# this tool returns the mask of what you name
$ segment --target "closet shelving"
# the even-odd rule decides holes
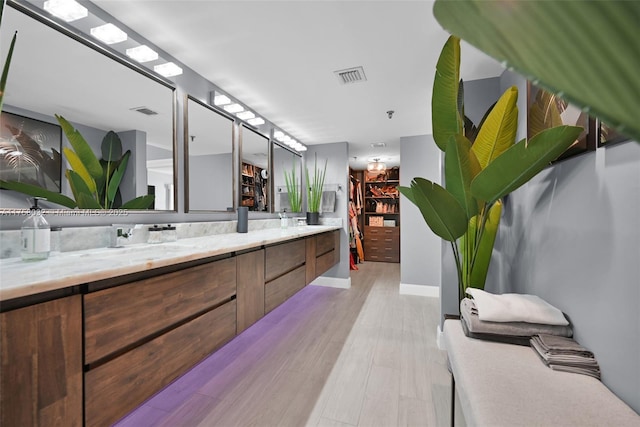
[[[400,262],[400,195],[398,189],[399,179],[389,179],[389,173],[377,173],[365,172],[364,207],[365,214],[364,243],[365,260],[370,261]],[[399,178],[399,169],[396,175],[392,178]]]

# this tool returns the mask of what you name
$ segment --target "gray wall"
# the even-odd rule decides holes
[[[303,175],[304,173],[304,163],[308,167],[311,175],[314,167],[315,155],[317,154],[318,167],[324,167],[325,158],[327,161],[327,167],[325,179],[325,191],[336,190],[339,185],[341,189],[337,191],[336,198],[336,210],[332,213],[322,213],[321,218],[342,218],[342,227],[340,239],[340,263],[329,270],[322,276],[345,279],[350,278],[348,224],[348,191],[349,185],[348,144],[344,142],[330,144],[314,145],[309,146],[303,161]],[[303,193],[303,207],[306,207],[306,195]]]
[[[402,196],[400,213],[401,235],[400,241],[401,245],[401,284],[440,286],[441,282],[441,239],[434,234],[427,226],[418,208]],[[409,186],[414,177],[421,177],[440,183],[440,166],[441,152],[435,143],[431,135],[422,135],[420,136],[404,137],[400,139],[401,155],[401,172],[400,181],[402,186]]]
[[[500,287],[516,292],[536,294],[567,313],[573,325],[575,339],[594,352],[602,370],[602,380],[615,393],[640,413],[640,290],[640,143],[627,142],[573,157],[549,167],[526,185],[510,195],[505,205],[499,236],[500,275],[493,271],[493,276]],[[522,88],[524,80],[510,73],[504,73],[501,84],[503,89],[515,82]],[[521,112],[525,112],[524,93],[521,89]]]
[[[194,156],[190,156],[189,161],[189,210],[225,210],[233,205],[232,178],[232,153],[227,154]]]

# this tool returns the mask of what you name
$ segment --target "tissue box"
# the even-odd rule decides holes
[[[394,220],[384,220],[383,222],[383,226],[386,227],[395,227],[396,225],[396,221]]]
[[[383,225],[384,217],[380,216],[373,216],[369,217],[369,226],[371,226],[382,227]]]

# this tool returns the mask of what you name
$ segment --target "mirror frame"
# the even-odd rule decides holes
[[[173,209],[169,210],[126,210],[130,213],[161,214],[165,213],[178,212],[178,165],[177,122],[177,92],[175,84],[168,80],[149,72],[142,67],[124,58],[115,51],[92,40],[86,35],[70,26],[70,25],[46,15],[37,8],[37,6],[13,0],[6,0],[4,7],[10,6],[17,11],[26,15],[79,43],[130,69],[154,81],[171,90],[172,94],[171,100],[172,104],[172,127],[173,173]],[[0,212],[7,211],[15,211],[15,209],[4,208],[0,208]],[[74,209],[74,211],[92,211],[84,209]]]
[[[236,191],[236,145],[234,142],[237,136],[237,127],[234,117],[221,111],[218,109],[186,93],[184,100],[184,104],[183,108],[184,116],[183,124],[184,132],[184,183],[185,213],[194,212],[233,212],[237,211]],[[188,105],[190,100],[193,101],[214,113],[230,121],[232,131],[230,143],[231,147],[232,169],[231,174],[232,192],[232,211],[226,210],[190,210],[189,205],[189,122]]]
[[[238,172],[237,176],[238,188],[236,192],[239,207],[241,204],[242,196],[241,192],[242,168],[242,151],[244,135],[244,129],[252,132],[261,137],[266,138],[267,148],[267,168],[269,180],[268,189],[270,192],[267,202],[267,211],[255,211],[249,210],[249,212],[264,213],[273,213],[273,188],[272,169],[273,171],[272,162],[272,139],[268,136],[260,132],[255,128],[241,121],[238,126],[239,130],[238,144],[239,148],[238,153]]]
[[[298,157],[300,162],[300,182],[302,187],[302,201],[306,200],[305,193],[303,174],[304,173],[303,156],[302,154],[279,142],[275,140],[271,140],[271,145],[270,149],[271,157],[270,167],[273,172],[275,168],[273,163],[275,159],[274,150],[275,147],[281,148],[293,155]],[[272,202],[272,211],[275,212],[275,195],[280,193],[275,186],[275,179],[272,179],[271,185],[272,187],[271,191],[274,196]],[[305,205],[301,205],[302,212],[299,213],[302,214],[306,211]]]

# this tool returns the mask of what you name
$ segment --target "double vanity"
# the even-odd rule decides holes
[[[26,425],[103,426],[112,424],[339,262],[340,254],[340,226],[308,226],[285,229],[264,229],[242,234],[233,233],[179,240],[171,243],[130,245],[123,248],[106,248],[64,253],[36,263],[26,263],[16,259],[1,260],[0,320],[2,357],[0,425]]]

